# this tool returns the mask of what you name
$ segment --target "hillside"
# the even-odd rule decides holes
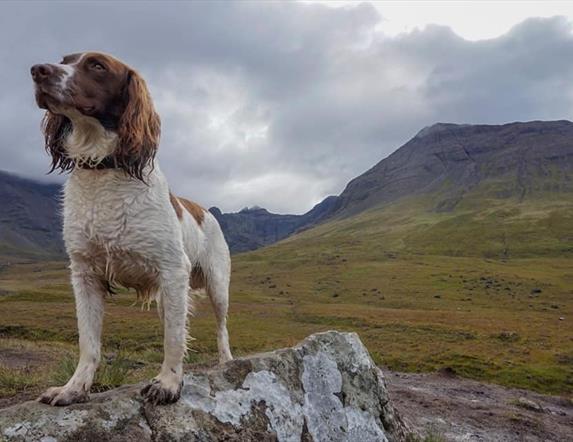
[[[413,197],[348,218],[329,222],[297,234],[278,243],[234,258],[233,295],[234,302],[269,306],[258,322],[271,319],[274,328],[296,330],[308,327],[312,330],[335,326],[357,331],[374,351],[384,356],[378,362],[398,371],[431,371],[447,368],[466,377],[557,394],[573,394],[573,341],[563,337],[573,335],[573,198],[544,198],[520,200],[518,195],[512,198],[485,199],[479,185],[451,212],[436,212],[434,198]]]
[[[53,184],[45,184],[22,178],[0,171],[0,255],[6,257],[14,256],[23,257],[47,258],[61,256],[63,252],[63,243],[61,237],[61,223],[59,213],[60,186]]]
[[[245,210],[235,214],[222,214],[214,209],[233,251],[248,251],[276,242],[296,232],[330,220],[343,219],[379,207],[409,199],[422,204],[419,209],[429,213],[462,212],[472,205],[477,207],[491,200],[508,202],[511,207],[516,202],[548,199],[566,202],[573,196],[573,123],[566,121],[535,121],[500,125],[463,125],[439,123],[422,130],[404,145],[363,174],[350,181],[340,196],[330,196],[303,215],[285,215],[271,214],[263,209]],[[556,210],[553,223],[569,223],[567,212]],[[439,225],[447,229],[455,225]],[[568,238],[560,238],[565,244]],[[427,234],[440,233],[433,231]]]

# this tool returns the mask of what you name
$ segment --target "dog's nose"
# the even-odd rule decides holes
[[[40,83],[51,76],[55,70],[48,64],[37,64],[31,67],[31,74],[34,82]]]

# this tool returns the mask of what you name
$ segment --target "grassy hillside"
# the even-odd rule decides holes
[[[277,303],[288,308],[289,334],[304,329],[344,328],[358,330],[379,363],[398,370],[424,371],[450,367],[464,376],[559,394],[571,394],[573,390],[573,198],[554,198],[547,194],[520,202],[515,198],[486,198],[489,188],[481,188],[467,195],[454,212],[442,213],[431,210],[439,196],[406,200],[347,219],[320,226],[262,250],[239,256],[235,261],[235,298],[269,306],[275,312]],[[274,313],[274,330],[283,314]]]
[[[239,355],[290,345],[312,332],[334,328],[359,332],[377,362],[394,370],[431,371],[449,367],[462,376],[556,394],[573,395],[573,199],[546,195],[521,200],[515,197],[499,198],[493,188],[483,186],[465,195],[453,212],[435,211],[440,195],[414,198],[316,227],[267,248],[234,257],[230,330],[233,351]],[[77,339],[73,301],[64,263],[12,265],[0,271],[0,328],[2,361],[13,361],[0,370],[0,396],[37,392],[47,384],[62,382],[73,370]],[[161,361],[161,327],[155,311],[141,311],[130,292],[123,292],[110,299],[106,312],[104,339],[105,360],[96,388],[103,389],[153,376]],[[216,347],[213,316],[205,300],[191,320],[192,350],[187,358],[190,365],[216,363]]]

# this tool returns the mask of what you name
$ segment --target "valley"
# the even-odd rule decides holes
[[[425,130],[371,170],[353,180],[339,197],[332,197],[314,213],[307,225],[300,225],[279,242],[249,252],[234,254],[229,325],[232,349],[237,356],[289,346],[313,332],[331,329],[357,331],[379,365],[396,372],[447,372],[465,378],[559,396],[572,400],[573,388],[573,122],[536,122],[492,127],[440,126]],[[77,351],[76,319],[65,259],[4,256],[0,260],[0,395],[6,403],[32,397],[48,385],[64,382],[73,370]],[[134,305],[135,295],[125,289],[108,300],[104,328],[104,360],[95,385],[99,391],[152,377],[162,361],[162,332],[157,314]],[[186,361],[190,368],[216,363],[215,323],[207,300],[203,300],[190,320],[190,334],[194,337]],[[268,212],[255,214],[243,212],[236,233],[250,229],[247,216],[267,217]]]

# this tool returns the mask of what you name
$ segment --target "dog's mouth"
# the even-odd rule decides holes
[[[66,114],[70,111],[78,111],[85,115],[95,112],[95,106],[87,104],[82,106],[77,104],[74,96],[68,92],[62,92],[56,85],[56,87],[48,85],[36,85],[35,92],[35,97],[38,107],[56,114]]]
[[[35,92],[35,97],[37,105],[42,109],[51,110],[62,103],[61,97],[61,93],[55,92],[51,87],[44,85],[36,85]]]

